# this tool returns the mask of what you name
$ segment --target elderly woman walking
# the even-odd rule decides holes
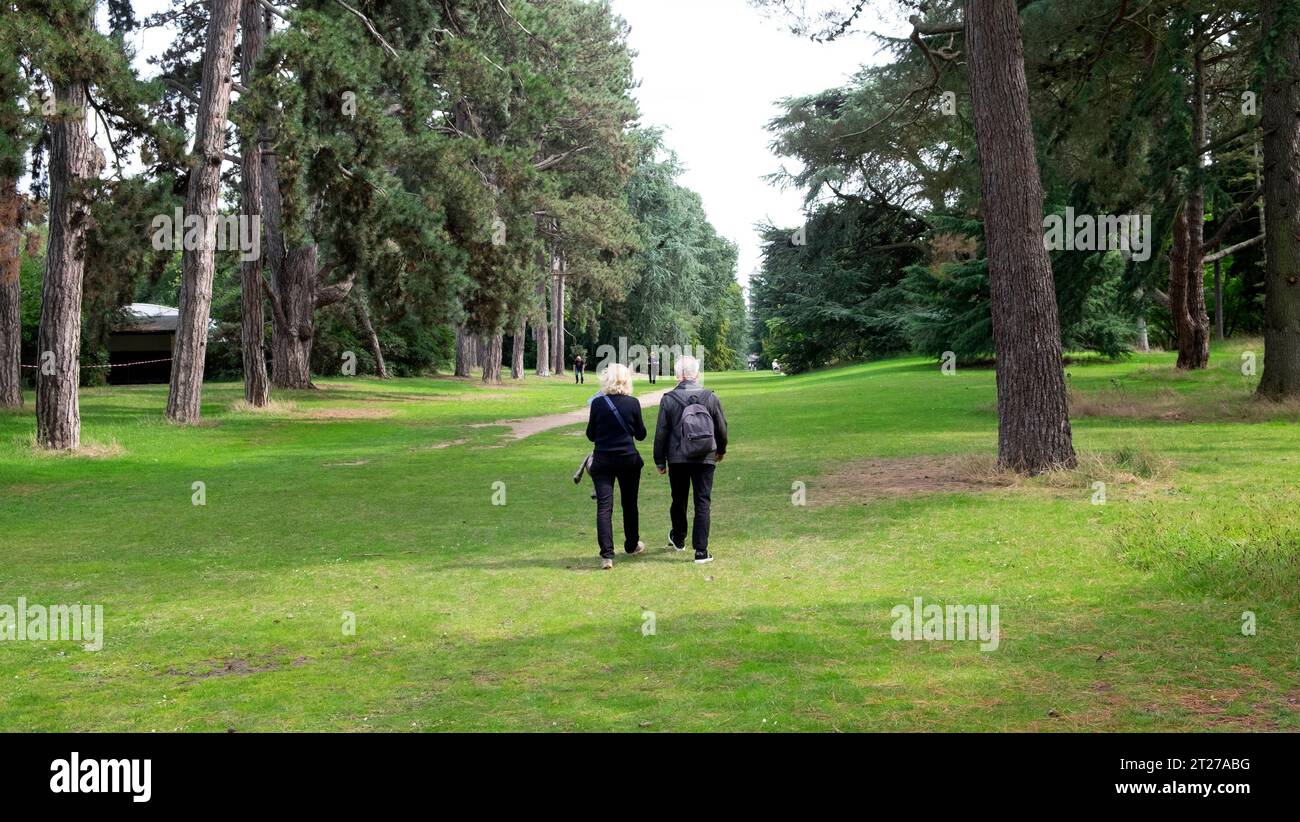
[[[597,505],[597,536],[602,569],[612,569],[615,557],[612,522],[614,484],[618,484],[623,518],[624,550],[629,555],[640,554],[645,547],[639,538],[638,492],[643,461],[634,443],[647,437],[639,401],[633,397],[632,372],[626,365],[610,364],[600,374],[601,391],[593,398],[586,433],[587,437],[594,445],[590,474],[594,485]]]

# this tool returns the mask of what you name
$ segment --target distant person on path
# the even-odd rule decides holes
[[[575,384],[585,384],[585,360],[580,352],[575,358],[574,362]]]
[[[660,402],[653,456],[659,474],[668,473],[671,492],[669,547],[676,551],[684,550],[687,533],[686,506],[688,495],[693,495],[694,513],[691,534],[696,564],[714,560],[708,548],[710,521],[711,494],[716,464],[724,459],[728,443],[727,424],[719,399],[710,391],[700,386],[699,361],[693,357],[680,357],[674,368],[679,385],[664,394]]]
[[[655,385],[659,370],[659,360],[657,351],[652,349],[649,356],[648,374],[649,378],[649,384]]]
[[[626,366],[612,363],[600,373],[602,391],[592,400],[586,437],[595,444],[589,472],[595,488],[597,537],[602,569],[612,569],[615,557],[612,527],[613,495],[615,481],[619,487],[623,520],[624,548],[628,556],[644,552],[645,544],[639,540],[638,496],[640,477],[644,463],[634,443],[647,437],[640,402],[633,397],[632,371]]]

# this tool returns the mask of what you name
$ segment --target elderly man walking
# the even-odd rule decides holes
[[[676,362],[674,370],[678,385],[664,394],[660,402],[653,452],[654,461],[660,474],[668,473],[671,491],[669,547],[676,551],[684,551],[687,532],[686,506],[688,495],[693,496],[694,516],[690,532],[696,563],[707,563],[713,560],[709,544],[711,494],[716,464],[724,459],[728,440],[727,424],[720,401],[714,393],[701,387],[698,360],[692,357],[681,357]]]

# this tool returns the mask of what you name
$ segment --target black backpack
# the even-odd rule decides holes
[[[677,400],[682,407],[677,430],[681,453],[688,458],[697,459],[705,457],[717,450],[713,417],[706,406],[697,400],[689,403],[678,396]],[[671,397],[675,392],[668,392]]]

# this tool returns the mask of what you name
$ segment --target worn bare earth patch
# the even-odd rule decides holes
[[[1274,694],[1262,694],[1243,688],[1213,690],[1209,689],[1181,689],[1174,695],[1177,705],[1194,715],[1204,728],[1240,731],[1274,731],[1280,728],[1278,716],[1298,711],[1295,692],[1282,696]]]
[[[312,409],[301,413],[300,419],[307,421],[360,420],[385,419],[396,415],[396,410],[391,408],[359,407],[361,408],[328,408]]]
[[[1153,392],[1141,393],[1115,389],[1087,392],[1071,391],[1069,398],[1069,413],[1072,418],[1101,417],[1153,420],[1169,422],[1262,422],[1300,416],[1300,402],[1273,402],[1257,398],[1251,393],[1229,388],[1219,388],[1213,393],[1202,392],[1196,396],[1187,396],[1168,387]]]
[[[183,677],[183,682],[188,682],[228,676],[244,676],[276,670],[286,666],[274,657],[267,656],[250,659],[235,657],[224,660],[206,660],[194,666],[189,670],[169,669],[167,673],[174,676]],[[290,662],[289,666],[296,667],[307,663],[306,657],[298,657]]]
[[[464,444],[468,441],[462,438],[444,441],[412,449],[413,450],[439,450]]]
[[[1101,480],[1114,491],[1121,490],[1130,497],[1155,493],[1166,487],[1165,479],[1174,469],[1173,463],[1163,457],[1136,447],[1114,453],[1079,452],[1077,468],[1050,470],[1033,477],[1024,476],[998,466],[996,456],[992,454],[938,455],[899,458],[880,458],[847,463],[818,479],[809,495],[809,502],[816,506],[943,493],[972,493],[1014,489],[1020,492],[1068,496],[1091,491],[1094,482]]]
[[[847,463],[816,482],[815,493],[809,493],[809,504],[826,505],[848,502],[867,502],[878,499],[942,493],[965,493],[986,491],[1007,487],[1012,483],[999,477],[981,477],[969,456],[922,456],[901,458],[881,458]]]

